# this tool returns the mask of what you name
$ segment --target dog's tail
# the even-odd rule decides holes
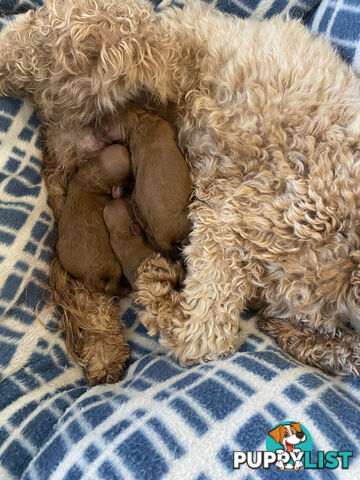
[[[88,287],[80,280],[74,279],[65,270],[56,255],[50,266],[50,284],[52,291],[52,303],[60,306],[61,327],[65,334],[67,348],[77,362],[84,367],[89,383],[93,385],[100,383],[114,383],[120,379],[131,352],[123,334],[124,326],[120,313],[120,308],[115,302],[114,297],[93,290]]]

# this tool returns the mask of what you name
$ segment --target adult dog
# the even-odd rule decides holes
[[[157,254],[145,261],[139,269],[137,301],[143,306],[142,319],[151,334],[159,334],[183,365],[210,360],[235,351],[239,344],[240,311],[249,303],[255,302],[262,311],[262,326],[277,340],[281,347],[302,362],[340,373],[359,372],[360,362],[360,280],[360,80],[323,39],[313,38],[299,22],[277,18],[261,23],[234,18],[197,3],[182,9],[172,8],[156,14],[148,2],[129,0],[70,0],[66,2],[49,0],[44,7],[5,29],[0,42],[0,93],[27,96],[35,105],[43,122],[79,134],[75,127],[100,127],[107,116],[118,112],[122,105],[144,92],[161,102],[174,104],[179,143],[192,167],[194,197],[190,211],[192,226],[189,245],[184,249],[187,271],[182,290],[174,289],[181,278],[181,267]]]

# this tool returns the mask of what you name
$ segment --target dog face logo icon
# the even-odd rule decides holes
[[[268,433],[275,441],[283,446],[285,451],[290,452],[293,450],[294,446],[306,440],[306,435],[301,429],[300,423],[291,423],[288,425],[280,425],[269,432]]]
[[[297,422],[287,422],[278,425],[268,432],[267,449],[274,451],[277,455],[277,461],[274,465],[281,470],[298,470],[303,468],[304,466],[302,459],[305,451],[311,450],[312,444],[311,437],[308,431]]]

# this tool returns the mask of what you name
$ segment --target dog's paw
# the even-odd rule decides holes
[[[175,357],[181,365],[187,366],[205,363],[212,361],[231,354],[237,351],[240,339],[237,331],[229,332],[229,325],[214,325],[210,328],[205,316],[200,316],[196,317],[190,309],[190,314],[183,323],[178,322],[174,327],[171,333],[174,341],[173,353]]]
[[[173,337],[173,330],[183,322],[184,318],[180,308],[181,297],[181,293],[176,289],[183,280],[183,270],[180,263],[171,261],[156,253],[151,257],[146,259],[140,266],[134,288],[135,294],[135,302],[143,309],[139,311],[139,316],[140,320],[148,331],[150,336],[156,335],[160,335],[164,344],[170,347],[174,347],[177,341]]]
[[[156,336],[160,334],[160,329],[159,324],[157,318],[157,316],[152,314],[152,312],[145,309],[144,310],[140,310],[138,313],[138,317],[140,321],[144,326],[146,329],[149,336]]]
[[[184,277],[184,272],[179,262],[173,262],[167,259],[157,252],[151,257],[146,259],[140,266],[138,270],[138,276],[135,285],[136,297],[135,301],[140,305],[150,308],[151,311],[158,310],[165,303],[170,293],[180,285]]]
[[[190,339],[184,344],[178,343],[173,352],[175,357],[182,366],[189,366],[206,363],[234,353],[237,349],[236,345],[231,345],[226,342],[220,342],[222,345],[217,345],[213,340],[208,338],[205,334],[202,338],[194,339]]]

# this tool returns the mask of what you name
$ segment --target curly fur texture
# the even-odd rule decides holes
[[[134,95],[138,89],[137,80],[141,78],[141,84],[148,85],[154,84],[153,93],[157,92],[166,81],[166,60],[159,49],[159,43],[168,44],[170,33],[163,38],[158,35],[157,27],[153,23],[153,12],[150,4],[133,0],[126,2],[87,0],[64,2],[55,0],[51,0],[35,12],[30,10],[25,16],[25,20],[19,20],[7,27],[1,47],[1,63],[4,67],[0,74],[0,93],[20,95],[31,98],[36,105],[47,105],[46,111],[38,110],[43,122],[73,128],[95,122],[105,114],[115,111],[118,106]],[[146,43],[146,53],[142,48]],[[81,106],[82,114],[76,106]]]
[[[196,5],[154,13],[147,2],[107,0],[73,0],[58,2],[53,0],[23,22],[4,31],[0,48],[0,92],[26,95],[35,103],[43,121],[67,127],[100,124],[106,112],[115,112],[120,105],[145,90],[158,99],[175,103],[179,141],[192,167],[194,195],[190,216],[193,226],[189,244],[184,251],[188,271],[180,291],[173,289],[181,277],[174,264],[158,256],[146,260],[139,271],[137,301],[144,306],[143,318],[152,333],[159,332],[181,363],[190,364],[213,359],[234,351],[238,345],[239,313],[248,302],[259,301],[264,320],[262,324],[284,349],[301,361],[339,373],[360,372],[359,346],[360,300],[360,113],[360,80],[323,39],[313,37],[297,22],[278,18],[259,23],[226,16],[206,6]]]
[[[65,270],[56,256],[50,266],[50,285],[53,292],[53,303],[63,309],[59,312],[61,320],[61,327],[65,333],[67,348],[74,358],[84,368],[89,385],[95,385],[101,383],[113,383],[118,381],[122,376],[131,352],[130,348],[124,336],[124,324],[121,318],[121,313],[113,297],[89,288],[81,281],[73,278]]]

